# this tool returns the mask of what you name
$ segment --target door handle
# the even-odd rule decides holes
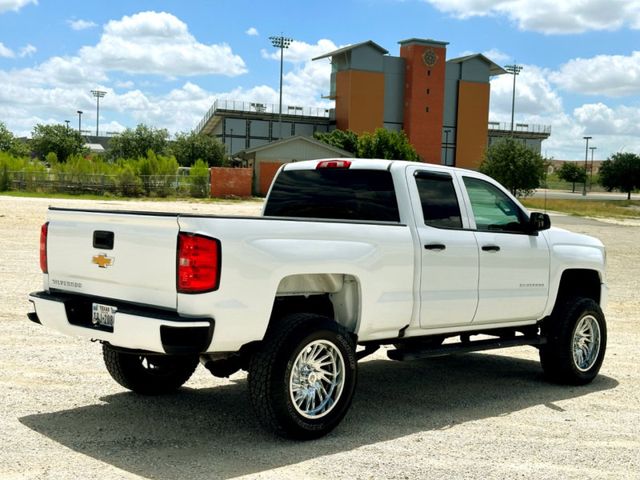
[[[435,251],[442,251],[446,249],[446,246],[443,244],[433,243],[435,244],[426,244],[424,247],[425,249]]]
[[[500,247],[496,245],[486,245],[481,247],[483,251],[491,252],[495,252],[500,251]]]

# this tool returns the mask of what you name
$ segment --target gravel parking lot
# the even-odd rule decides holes
[[[521,348],[404,363],[388,361],[383,350],[361,362],[355,402],[342,425],[327,438],[301,444],[278,439],[264,432],[254,417],[247,398],[245,373],[236,373],[229,379],[217,379],[201,368],[178,394],[161,397],[141,397],[124,390],[109,377],[102,363],[100,345],[60,335],[27,321],[27,294],[41,287],[38,259],[39,228],[45,218],[47,205],[228,214],[258,214],[260,202],[201,203],[143,202],[20,199],[0,196],[0,393],[0,479],[91,479],[292,478],[399,479],[432,478],[549,478],[640,478],[640,313],[640,225],[636,222],[608,222],[553,215],[552,224],[599,237],[608,246],[609,304],[606,310],[609,327],[609,349],[600,376],[587,387],[563,387],[544,383],[535,348]]]

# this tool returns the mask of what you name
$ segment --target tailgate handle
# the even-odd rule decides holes
[[[93,236],[93,247],[99,249],[112,250],[114,246],[114,233],[109,231],[94,231]]]

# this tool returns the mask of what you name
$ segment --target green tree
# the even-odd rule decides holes
[[[380,128],[373,133],[364,133],[358,137],[358,142],[357,157],[362,158],[391,159],[415,161],[419,159],[418,155],[415,149],[409,142],[403,131],[391,131]]]
[[[197,160],[203,160],[208,166],[220,166],[224,164],[225,160],[225,146],[218,140],[211,136],[191,132],[189,133],[178,133],[174,141],[170,147],[171,152],[181,166],[191,166],[195,164]]]
[[[358,138],[357,134],[349,130],[345,131],[336,129],[330,132],[314,132],[314,138],[322,142],[347,151],[354,154],[357,154],[358,148]]]
[[[631,192],[640,188],[640,156],[634,153],[620,152],[613,155],[603,162],[599,171],[599,181],[606,189],[610,191],[614,189],[627,193],[627,199],[631,200]]]
[[[167,152],[169,134],[166,129],[160,129],[153,127],[149,127],[143,124],[138,124],[135,130],[129,128],[122,132],[112,137],[109,142],[109,148],[108,155],[110,159],[136,159],[145,157],[150,149],[160,156]]]
[[[66,161],[68,157],[85,153],[83,138],[77,130],[69,128],[63,125],[47,125],[39,124],[34,127],[32,134],[31,147],[34,153],[41,159],[45,159],[48,153],[55,153],[58,160],[62,162]]]
[[[508,137],[492,145],[487,149],[479,170],[483,173],[489,175],[511,191],[515,195],[526,196],[541,185],[545,178],[547,163],[541,155],[515,139]]]
[[[581,183],[586,182],[587,178],[587,174],[585,168],[579,165],[575,162],[565,162],[561,167],[557,173],[559,178],[564,181],[572,183],[572,192],[575,192],[575,186],[576,182]]]
[[[12,132],[8,130],[3,122],[0,122],[0,152],[6,152],[17,157],[24,157],[29,156],[30,152],[28,145],[15,138]]]

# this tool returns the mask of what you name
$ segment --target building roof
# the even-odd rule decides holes
[[[477,58],[483,61],[489,65],[489,72],[491,76],[504,74],[508,73],[506,70],[482,54],[478,53],[479,54],[473,54],[448,60],[447,59],[447,63],[462,63]]]
[[[347,151],[317,140],[311,137],[299,135],[279,140],[263,145],[243,150],[234,154],[241,157],[243,157],[255,153],[279,147],[288,143],[302,141],[325,148],[327,151],[339,156],[348,157],[352,157],[353,153]]]
[[[105,149],[101,144],[97,143],[85,143],[84,146],[86,148],[92,153],[104,153]]]
[[[406,39],[397,42],[402,45],[413,43],[424,45],[445,47],[450,43],[448,42],[439,41],[431,39],[422,39],[413,37],[413,38]]]
[[[320,56],[311,59],[313,61],[334,56],[350,51],[359,47],[365,46],[369,46],[376,50],[378,50],[381,54],[385,55],[389,53],[388,50],[385,49],[371,40],[362,42],[344,47]]]

